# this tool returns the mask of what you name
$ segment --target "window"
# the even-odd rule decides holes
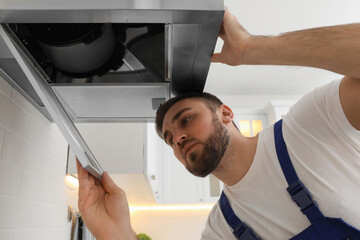
[[[267,118],[265,114],[257,114],[251,115],[237,114],[235,113],[234,121],[237,126],[242,134],[246,137],[250,137],[255,136],[261,131],[265,128],[267,127]]]

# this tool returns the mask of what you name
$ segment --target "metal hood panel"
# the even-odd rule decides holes
[[[164,79],[158,82],[141,81],[121,83],[102,82],[94,84],[85,84],[74,81],[70,83],[58,83],[48,81],[48,77],[43,74],[39,66],[31,56],[27,58],[31,65],[50,86],[74,122],[149,120],[153,119],[158,105],[172,96],[191,91],[203,91],[210,64],[210,58],[214,50],[224,11],[224,5],[223,0],[202,0],[196,1],[190,0],[178,1],[166,0],[160,1],[138,0],[116,1],[112,0],[100,1],[90,0],[68,1],[58,1],[36,0],[29,3],[25,0],[0,0],[0,18],[4,31],[0,31],[0,75],[9,82],[45,115],[52,120],[32,86],[27,81],[23,70],[17,62],[2,39],[8,38],[17,46],[17,50],[23,55],[29,54],[19,40],[7,30],[9,24],[40,23],[90,23],[133,24],[159,24],[164,26]]]
[[[134,121],[141,120],[145,118],[150,119],[153,117],[153,111],[157,109],[161,103],[163,103],[169,95],[169,85],[167,82],[162,84],[136,84],[131,85],[127,84],[117,85],[109,85],[105,86],[101,85],[97,85],[86,87],[81,86],[83,85],[61,86],[55,86],[52,88],[62,104],[65,108],[72,119],[76,119],[79,122],[116,122],[127,119]]]

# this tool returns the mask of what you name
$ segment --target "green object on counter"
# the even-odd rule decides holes
[[[143,233],[141,233],[137,235],[138,239],[141,240],[152,240],[149,236]]]

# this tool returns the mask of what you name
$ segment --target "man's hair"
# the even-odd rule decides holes
[[[157,133],[162,139],[163,137],[162,131],[163,129],[163,124],[164,118],[169,109],[176,103],[182,100],[192,98],[196,98],[202,100],[213,113],[215,113],[217,108],[221,106],[223,104],[221,100],[215,96],[209,93],[203,92],[189,92],[191,93],[187,93],[179,95],[173,98],[172,98],[160,106],[156,113],[156,120],[155,118],[156,128]]]

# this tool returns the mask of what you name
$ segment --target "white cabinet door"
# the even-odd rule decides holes
[[[204,178],[204,203],[216,203],[220,197],[221,193],[223,189],[223,183],[213,175],[211,173],[210,175]]]
[[[204,202],[203,187],[203,179],[199,177],[196,177],[187,171],[185,167],[176,159],[171,148],[167,146],[164,157],[164,203],[169,204],[189,204],[202,203]]]
[[[156,134],[154,123],[148,123],[147,126],[146,148],[147,164],[147,173],[149,181],[158,204],[190,204],[201,203],[204,201],[203,194],[203,179],[196,177],[189,173],[181,163],[175,157],[171,148],[161,139]]]
[[[155,123],[147,123],[146,126],[146,134],[145,138],[146,140],[145,149],[146,155],[145,153],[146,159],[146,175],[150,184],[153,194],[155,199],[158,204],[162,204],[164,201],[164,188],[163,184],[164,182],[163,170],[164,148],[163,140],[159,138],[155,130]]]

